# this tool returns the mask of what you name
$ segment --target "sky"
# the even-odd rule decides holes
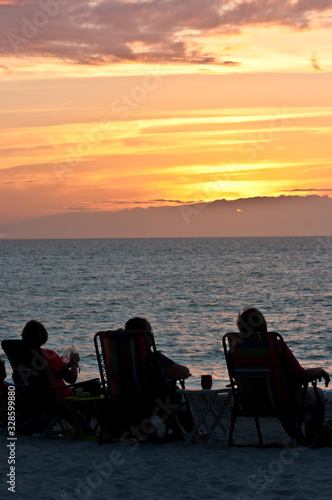
[[[83,214],[118,211],[123,209],[186,205],[222,199],[235,200],[243,198],[317,195],[332,197],[331,141],[332,137],[332,0],[145,0],[74,0],[50,0],[28,1],[0,0],[0,224],[16,224],[34,218],[74,213]]]

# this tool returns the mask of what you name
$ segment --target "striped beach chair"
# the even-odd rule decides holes
[[[127,427],[153,414],[158,391],[158,373],[155,344],[152,334],[146,331],[102,331],[95,334],[94,339],[103,392],[109,403],[110,417],[114,416],[115,422],[123,428]]]
[[[275,332],[255,333],[238,333],[227,333],[223,338],[223,346],[229,374],[234,400],[228,444],[231,445],[236,420],[238,416],[254,417],[260,445],[263,446],[263,440],[258,417],[277,417],[281,420],[286,417],[294,415],[299,436],[303,417],[306,385],[303,392],[302,404],[298,406],[295,395],[295,391],[290,378],[284,342],[280,334]]]

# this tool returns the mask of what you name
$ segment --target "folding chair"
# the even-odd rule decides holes
[[[254,417],[260,446],[264,445],[258,417],[277,417],[282,422],[294,418],[294,426],[297,442],[303,434],[301,428],[304,415],[306,393],[308,384],[302,384],[302,395],[300,405],[296,397],[294,385],[291,378],[286,355],[285,345],[282,336],[276,332],[254,333],[236,333],[226,333],[223,338],[223,346],[234,399],[234,405],[232,409],[231,424],[227,446],[231,445],[236,420],[238,416]],[[318,394],[316,389],[317,400],[318,402]],[[315,381],[312,381],[315,388]]]
[[[3,350],[6,354],[13,370],[13,379],[18,395],[17,403],[20,408],[16,415],[16,433],[29,432],[41,433],[41,438],[44,439],[56,424],[60,424],[62,430],[65,435],[68,435],[63,419],[64,419],[65,407],[54,384],[48,365],[40,349],[29,341],[16,339],[14,340],[4,340],[1,344]]]
[[[95,334],[94,340],[103,391],[109,403],[109,416],[114,432],[127,437],[132,436],[135,431],[135,436],[145,440],[154,433],[155,429],[150,420],[151,415],[159,416],[166,423],[166,434],[168,429],[167,424],[174,415],[174,407],[167,400],[167,395],[163,395],[163,382],[157,360],[155,341],[150,331],[103,331]]]

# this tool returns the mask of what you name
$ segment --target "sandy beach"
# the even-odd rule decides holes
[[[9,472],[7,438],[1,438],[1,498],[17,500],[33,499],[38,500],[54,500],[155,499],[163,500],[180,499],[186,500],[205,499],[233,499],[237,500],[256,499],[327,499],[332,498],[332,483],[330,466],[331,448],[312,449],[303,447],[293,448],[279,423],[274,419],[261,419],[263,436],[267,443],[273,443],[272,447],[260,448],[250,446],[250,442],[256,440],[255,429],[250,419],[240,419],[236,426],[235,441],[242,446],[227,447],[224,436],[217,447],[210,442],[201,441],[187,445],[181,442],[162,444],[141,443],[137,444],[105,443],[100,446],[93,442],[79,440],[71,441],[66,438],[47,438],[43,441],[33,436],[17,436],[15,447],[16,460],[15,479],[15,492],[8,491],[7,476]],[[326,420],[332,417],[332,400],[327,403]],[[229,412],[224,417],[224,424],[228,424]]]

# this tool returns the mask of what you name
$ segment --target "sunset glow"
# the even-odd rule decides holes
[[[125,208],[170,205],[206,201],[295,194],[331,195],[332,83],[331,37],[332,6],[327,3],[278,1],[272,2],[248,2],[245,15],[241,1],[220,2],[218,10],[214,1],[95,2],[91,4],[83,0],[71,4],[65,1],[26,2],[0,1],[0,21],[2,37],[0,57],[1,87],[1,116],[0,161],[1,190],[0,205],[1,223],[13,222],[32,217],[76,211],[112,211]],[[267,7],[275,5],[274,14]]]

